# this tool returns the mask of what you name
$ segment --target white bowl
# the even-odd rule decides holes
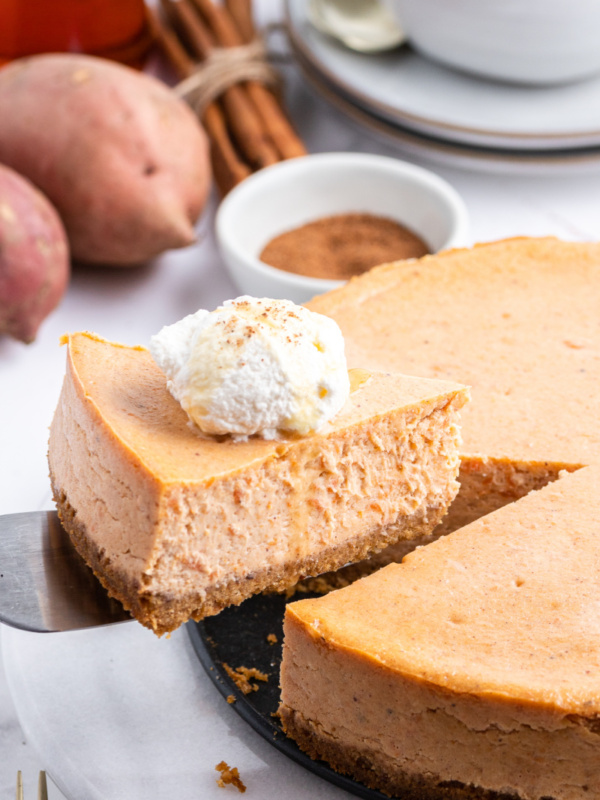
[[[423,239],[432,252],[465,244],[468,226],[468,215],[462,199],[450,185],[430,171],[393,158],[359,153],[327,153],[307,156],[279,163],[255,173],[232,190],[221,203],[216,219],[216,235],[221,254],[233,280],[242,293],[260,297],[284,298],[300,303],[341,285],[343,281],[307,277],[275,268],[259,261],[259,255],[266,244],[277,235],[323,217],[346,213],[367,213],[392,219],[404,224]]]
[[[402,25],[411,43],[426,56],[451,66],[487,77],[521,83],[540,84],[561,83],[581,79],[600,71],[600,0],[485,0],[385,0],[386,4]]]

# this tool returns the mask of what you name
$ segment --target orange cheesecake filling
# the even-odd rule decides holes
[[[165,378],[146,351],[112,344],[86,333],[70,337],[68,372],[51,430],[49,459],[53,486],[64,525],[107,588],[143,622],[158,631],[170,630],[190,617],[201,618],[261,590],[286,588],[304,575],[322,572],[364,557],[399,539],[429,534],[439,521],[458,490],[459,444],[458,412],[469,396],[460,385],[375,373],[361,377],[343,410],[316,435],[275,441],[252,438],[245,442],[199,435],[189,424],[184,411],[167,391]]]

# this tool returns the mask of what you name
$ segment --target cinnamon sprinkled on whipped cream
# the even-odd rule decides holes
[[[341,410],[349,395],[349,382],[342,334],[337,324],[329,318],[288,301],[245,296],[226,302],[212,312],[201,310],[163,329],[151,339],[150,350],[155,361],[166,374],[170,392],[180,403],[194,424],[207,434],[231,434],[237,438],[259,435],[268,439],[277,438],[280,433],[291,432],[305,435],[318,430]]]

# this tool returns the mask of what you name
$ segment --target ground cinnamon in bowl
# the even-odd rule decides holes
[[[347,213],[322,218],[285,232],[269,241],[260,254],[260,260],[269,265],[286,271],[311,277],[339,280],[346,280],[382,263],[410,258],[417,258],[431,252],[424,241],[409,229],[394,220],[365,213]]]

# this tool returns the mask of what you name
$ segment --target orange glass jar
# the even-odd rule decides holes
[[[109,58],[135,66],[140,66],[151,42],[144,0],[0,0],[0,63],[24,56],[47,52],[75,52],[91,54]]]

